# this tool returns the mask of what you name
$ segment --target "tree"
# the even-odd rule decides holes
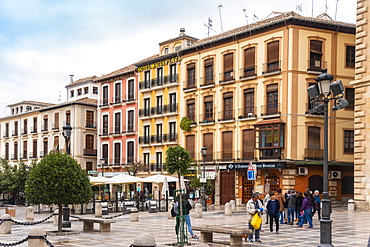
[[[28,202],[35,204],[43,204],[50,205],[54,204],[58,205],[59,210],[58,225],[58,232],[62,232],[62,205],[87,203],[90,199],[92,195],[92,191],[88,176],[84,170],[83,171],[77,161],[67,154],[55,153],[51,153],[46,156],[31,170],[26,183],[26,197]]]
[[[166,154],[166,158],[165,163],[167,172],[171,175],[177,173],[179,183],[180,185],[180,180],[181,176],[187,175],[189,173],[189,169],[194,161],[191,157],[189,151],[184,148],[180,146],[172,146],[167,149]],[[184,227],[183,220],[184,222],[183,211],[183,196],[179,196],[179,205],[180,209],[179,227],[180,238],[178,238],[178,242],[182,243],[187,242],[183,240],[185,240]]]

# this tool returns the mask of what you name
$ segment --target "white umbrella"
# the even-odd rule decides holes
[[[164,181],[162,187],[161,193],[161,197],[164,198],[166,198],[167,193],[165,192],[168,192],[169,189],[168,186],[169,188],[168,184],[167,179],[165,176]]]
[[[142,178],[125,174],[120,174],[120,175],[110,178],[108,183],[111,184],[120,184],[129,183],[142,182]]]
[[[156,183],[163,183],[165,178],[167,179],[167,182],[177,182],[178,180],[178,178],[170,176],[169,176],[158,174],[150,176],[149,177],[143,178],[141,182]]]
[[[91,184],[96,185],[105,184],[109,184],[107,183],[111,180],[109,178],[103,177],[97,177],[89,176],[90,182]]]

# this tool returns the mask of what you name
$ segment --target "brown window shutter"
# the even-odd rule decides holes
[[[204,100],[205,104],[207,102],[213,102],[213,96],[206,96],[205,98],[204,96]]]
[[[268,63],[278,61],[279,59],[279,41],[275,41],[267,44],[267,55],[268,53],[267,61]]]
[[[192,69],[196,68],[195,67],[195,63],[191,63],[187,65],[187,70]]]
[[[189,99],[188,101],[187,99],[187,104],[195,104],[195,99]]]
[[[204,62],[204,66],[207,67],[213,65],[213,58],[208,58],[210,59],[206,59]]]
[[[203,135],[203,147],[204,145],[207,149],[207,160],[212,160],[213,158],[213,133],[208,133]]]
[[[232,98],[233,96],[233,92],[226,92],[228,93],[224,93],[223,96],[224,100],[226,98]]]
[[[243,93],[244,91],[244,94],[249,93],[254,93],[254,88],[247,88],[249,89],[244,89]]]
[[[232,150],[233,142],[232,133],[234,132],[230,131],[225,131],[227,132],[222,132],[222,139],[223,151],[228,150]]]
[[[244,52],[244,68],[248,68],[256,66],[255,65],[255,47],[250,47],[252,48],[245,49]]]
[[[229,53],[229,54],[224,55],[224,72],[232,71],[233,69],[233,53]]]
[[[48,115],[44,115],[44,119],[48,119]]]
[[[191,157],[194,158],[195,144],[195,136],[193,135],[187,135],[186,138],[186,148],[190,153]]]
[[[278,84],[270,84],[272,85],[268,85],[266,88],[266,92],[269,92],[278,91]]]
[[[322,43],[321,41],[311,40],[310,43],[310,51],[316,53],[320,53],[321,55],[322,51]]]

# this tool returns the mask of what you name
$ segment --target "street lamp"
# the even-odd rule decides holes
[[[331,210],[331,206],[328,187],[328,174],[329,176],[328,167],[328,104],[330,100],[335,100],[335,106],[331,109],[334,111],[348,107],[348,102],[343,96],[344,87],[341,81],[331,82],[334,78],[330,73],[329,75],[325,69],[315,80],[318,84],[311,86],[307,89],[310,97],[310,101],[315,106],[306,113],[324,113],[324,141],[323,164],[323,185],[322,208],[322,217],[320,221],[320,244],[317,246],[324,247],[332,247],[332,221],[330,218]],[[333,97],[328,97],[333,93]]]
[[[62,127],[63,130],[62,134],[65,139],[66,145],[66,153],[69,154],[70,154],[70,143],[71,133],[72,127],[67,123],[66,125]]]
[[[203,191],[202,195],[203,193],[202,207],[202,211],[207,211],[206,199],[205,192],[206,177],[205,174],[205,159],[207,155],[207,147],[203,146],[201,149],[201,154],[203,158]]]
[[[108,158],[101,158],[101,165],[102,169],[101,167],[102,171],[102,177],[104,177],[104,167],[106,163],[107,159]]]

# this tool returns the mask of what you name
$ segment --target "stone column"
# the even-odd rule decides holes
[[[236,204],[235,200],[230,200],[231,208],[232,212],[235,212],[236,210]]]
[[[41,228],[33,228],[35,229],[31,229],[29,233],[28,246],[29,247],[45,247],[48,245],[44,242],[43,237],[47,235],[46,234],[45,230]]]
[[[53,224],[54,226],[58,226],[58,219],[59,215],[58,217],[59,211],[59,209],[57,209],[54,211],[53,218]]]
[[[225,216],[232,216],[232,207],[230,203],[231,202],[227,202],[225,205]]]
[[[95,209],[95,217],[100,217],[101,219],[102,215],[102,205],[99,203],[97,203]]]
[[[138,209],[136,208],[132,208],[130,214],[130,221],[132,222],[139,221],[139,216]]]
[[[202,218],[202,205],[200,203],[196,203],[195,206],[195,218]]]
[[[10,234],[11,232],[11,227],[12,223],[11,220],[11,216],[9,214],[6,214],[2,215],[0,219],[4,221],[3,222],[0,226],[0,234]]]
[[[34,207],[30,206],[26,208],[26,221],[34,221],[34,209],[35,211]]]

